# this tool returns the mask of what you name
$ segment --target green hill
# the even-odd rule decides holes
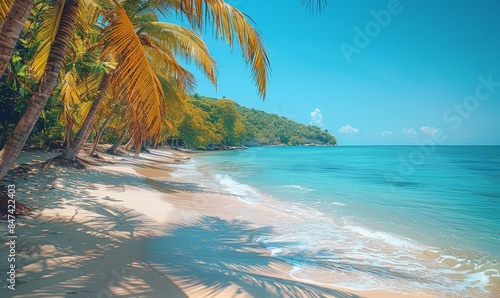
[[[202,147],[218,145],[235,146],[290,145],[305,145],[309,144],[322,145],[336,145],[336,138],[326,130],[322,130],[315,126],[301,124],[280,116],[241,106],[229,99],[217,99],[199,96],[195,94],[192,98],[188,99],[185,117],[178,129],[178,136],[184,145],[190,147]]]

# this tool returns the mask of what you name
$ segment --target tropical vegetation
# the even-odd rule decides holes
[[[243,13],[221,0],[194,0],[138,1],[134,0],[116,1],[71,0],[53,1],[5,0],[0,3],[0,56],[5,59],[0,61],[0,65],[5,71],[1,86],[13,94],[12,100],[19,100],[18,104],[10,107],[25,105],[16,111],[22,114],[17,122],[4,123],[1,136],[7,139],[0,153],[0,179],[5,176],[25,144],[51,98],[60,103],[62,109],[60,116],[65,132],[66,148],[60,159],[74,160],[91,133],[93,126],[101,126],[101,132],[113,121],[130,131],[135,146],[139,148],[145,140],[152,139],[157,144],[167,131],[175,129],[169,113],[175,114],[171,107],[181,107],[187,90],[193,89],[195,77],[179,64],[178,59],[183,58],[198,65],[209,79],[216,85],[216,65],[199,33],[209,25],[216,37],[224,40],[231,46],[237,44],[241,47],[244,58],[251,70],[260,95],[265,98],[269,61],[260,36]],[[192,25],[190,29],[162,20],[180,14]]]
[[[137,155],[146,142],[155,145],[174,140],[193,147],[204,147],[215,144],[228,145],[249,143],[262,144],[278,143],[299,144],[306,142],[334,143],[332,136],[313,137],[313,133],[297,135],[282,132],[285,125],[273,120],[267,139],[262,134],[266,130],[251,121],[259,112],[250,113],[229,100],[199,100],[187,96],[196,85],[195,77],[179,63],[179,59],[194,63],[213,84],[217,84],[217,66],[200,34],[211,29],[216,39],[222,39],[231,47],[238,45],[250,70],[260,96],[265,99],[270,64],[262,39],[246,15],[222,0],[62,0],[58,1],[36,0],[1,0],[0,5],[0,98],[2,117],[0,121],[0,180],[4,177],[26,144],[49,144],[56,140],[62,140],[64,151],[57,159],[77,162],[77,155],[90,138],[95,144],[87,154],[92,155],[99,142],[115,142],[110,149],[111,154],[126,140],[128,147],[135,147]],[[180,18],[190,26],[177,25]],[[314,1],[302,1],[309,6]]]
[[[183,146],[201,149],[210,148],[222,148],[236,146],[294,145],[336,145],[336,138],[326,130],[321,130],[318,126],[300,124],[284,117],[254,109],[244,107],[229,99],[217,99],[200,96],[196,94],[188,99],[186,113],[175,134],[169,136],[170,141],[173,146]]]

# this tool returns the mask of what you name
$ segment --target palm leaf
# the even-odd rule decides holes
[[[193,60],[210,80],[210,81],[216,85],[216,62],[211,56],[206,45],[197,33],[187,28],[175,24],[162,22],[149,22],[141,26],[141,32],[144,32],[146,36],[151,37],[151,43],[155,44],[156,48],[164,51],[172,51],[176,56],[180,56],[184,58],[189,62]]]
[[[79,119],[85,119],[92,105],[92,101],[88,101],[84,102],[79,105],[78,106],[76,110],[76,114]]]
[[[112,85],[121,89],[117,94],[124,97],[130,102],[130,106],[135,113],[137,118],[143,120],[142,127],[135,129],[139,136],[136,142],[149,136],[154,136],[158,139],[161,134],[162,122],[166,114],[166,109],[163,90],[160,82],[149,62],[148,58],[144,51],[140,40],[125,10],[116,2],[116,6],[107,16],[109,24],[105,31],[108,51],[120,54],[119,64],[117,69],[113,76],[113,81]],[[172,70],[173,73],[177,74],[177,78],[180,78],[180,71]]]
[[[0,0],[0,23],[3,24],[3,22],[6,16],[10,9],[10,8],[14,2],[14,0]]]
[[[48,9],[42,12],[44,15],[44,19],[36,35],[34,42],[31,46],[37,46],[37,50],[35,55],[30,64],[30,69],[36,80],[38,81],[43,75],[50,51],[55,38],[61,17],[65,1],[56,1],[54,6],[49,7]]]
[[[165,92],[165,100],[168,107],[166,117],[164,123],[164,132],[168,131],[172,134],[177,134],[177,128],[183,119],[186,107],[186,103],[187,95],[185,91],[178,86],[174,80],[158,73],[158,77],[162,85],[162,87]],[[165,137],[165,132],[161,135]]]
[[[78,9],[77,20],[75,23],[75,32],[82,33],[91,33],[92,36],[97,36],[98,31],[100,31],[100,28],[97,28],[97,26],[104,10],[100,5],[93,0],[80,0],[80,4]]]
[[[237,42],[241,48],[246,64],[251,67],[253,78],[258,88],[259,93],[264,99],[266,94],[269,68],[270,68],[270,63],[260,35],[251,25],[246,15],[222,0],[176,0],[166,2],[171,5],[177,10],[182,12],[193,26],[200,30],[204,28],[209,21],[215,33],[215,38],[221,38],[227,41],[231,47]]]
[[[189,89],[194,88],[195,82],[195,78],[193,74],[187,70],[182,67],[178,62],[174,54],[170,49],[166,48],[162,48],[157,45],[154,40],[147,36],[142,34],[138,36],[142,46],[147,56],[153,62],[151,66],[155,72],[160,73],[166,73],[170,77],[176,77],[178,86],[183,86]]]
[[[74,112],[73,110],[75,106],[80,103],[80,95],[78,91],[78,85],[79,75],[74,68],[66,73],[62,81],[59,85],[60,91],[59,96],[62,102],[63,106],[63,110],[61,114],[61,122],[66,125],[70,124],[76,124],[76,120],[74,116]]]

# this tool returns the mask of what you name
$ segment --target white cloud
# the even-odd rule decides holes
[[[422,133],[430,135],[435,135],[439,134],[439,130],[438,129],[434,127],[424,126],[425,127],[421,127],[420,129]]]
[[[388,137],[392,135],[394,133],[390,131],[385,131],[381,133],[381,136],[384,137]]]
[[[322,113],[320,109],[318,108],[317,108],[312,112],[310,113],[311,119],[310,125],[315,125],[320,127],[324,126]]]
[[[407,136],[409,137],[413,137],[417,135],[417,132],[412,128],[403,128],[402,130],[402,134]]]
[[[355,128],[350,125],[345,125],[347,126],[344,126],[339,129],[339,133],[346,134],[355,134],[359,133],[359,129]]]

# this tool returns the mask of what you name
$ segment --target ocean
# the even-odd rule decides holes
[[[290,274],[294,279],[321,284],[328,284],[357,289],[391,289],[401,292],[424,292],[441,296],[476,297],[493,297],[487,286],[500,283],[500,147],[482,146],[358,146],[312,147],[260,147],[243,150],[195,154],[190,166],[199,174],[189,176],[193,181],[232,193],[247,204],[260,204],[294,216],[300,220],[274,219],[272,233],[255,239],[275,257],[294,266]]]

